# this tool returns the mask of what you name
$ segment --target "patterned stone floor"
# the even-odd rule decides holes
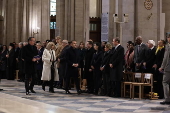
[[[61,89],[55,89],[56,93],[52,94],[47,91],[44,92],[41,88],[41,86],[35,85],[34,90],[38,93],[34,94],[29,95],[31,96],[26,96],[25,94],[24,83],[19,82],[15,81],[2,80],[0,84],[0,88],[2,88],[5,90],[0,92],[0,93],[12,95],[17,97],[31,100],[51,105],[57,106],[68,109],[86,113],[116,113],[123,112],[130,113],[135,112],[146,113],[150,112],[155,113],[170,113],[170,106],[168,105],[160,105],[159,102],[164,100],[140,100],[136,99],[130,100],[132,99],[119,98],[115,98],[103,96],[97,96],[90,94],[82,93],[84,94],[78,95],[77,95],[75,90],[71,90],[70,92],[74,93],[69,95],[64,93],[66,92],[65,91]],[[0,111],[0,113],[5,113],[3,112]],[[48,90],[48,87],[45,88]]]

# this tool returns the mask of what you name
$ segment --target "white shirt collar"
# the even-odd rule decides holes
[[[115,45],[115,49],[120,45],[119,43],[116,47]]]
[[[154,46],[151,48],[150,47],[151,51],[154,47]]]

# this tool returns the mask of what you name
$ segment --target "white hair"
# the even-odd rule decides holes
[[[149,40],[148,43],[153,45],[154,47],[155,45],[155,41],[151,40]]]

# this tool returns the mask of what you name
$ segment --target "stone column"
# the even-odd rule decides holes
[[[5,22],[4,20],[5,31],[3,37],[3,43],[5,44],[9,44],[10,42],[14,42],[27,41],[28,37],[33,36],[33,28],[35,33],[36,31],[37,33],[37,27],[39,27],[40,28],[37,35],[34,35],[36,39],[37,40],[42,41],[46,41],[44,40],[49,39],[50,35],[50,1],[48,0],[17,0],[13,1],[9,0],[4,0],[4,14]]]
[[[66,39],[70,41],[73,40],[75,40],[79,42],[81,41],[85,41],[85,37],[89,37],[89,33],[86,32],[89,32],[88,24],[89,24],[89,6],[89,0],[71,0],[57,0],[57,7],[56,18],[57,28],[59,29],[59,33],[62,38],[62,39]],[[87,15],[88,13],[88,17],[87,19]]]
[[[122,39],[122,44],[125,48],[126,50],[126,45],[128,41],[132,41],[133,42],[135,37],[137,36],[134,35],[135,31],[134,33],[135,25],[135,0],[127,0],[129,1],[125,0],[122,0],[121,4],[123,5],[119,5],[120,9],[122,9],[121,12],[122,12],[120,16],[121,16],[121,21],[125,21],[123,19],[123,15],[126,14],[130,15],[129,16],[129,22],[127,23],[122,24],[123,32],[122,30],[123,34]]]
[[[169,22],[170,18],[170,1],[168,0],[162,0],[162,12],[165,13],[165,33],[168,32],[170,32],[170,26]]]
[[[101,17],[102,11],[102,0],[96,0],[96,5],[97,3],[96,8],[96,15],[97,17]]]
[[[0,0],[0,38],[1,36],[0,40],[0,44],[2,44],[3,38],[2,39],[3,35],[4,23],[4,17],[2,15],[3,1],[4,0]]]
[[[135,18],[135,26],[136,32],[135,36],[140,35],[143,37],[144,44],[145,43],[150,39],[151,41],[151,39],[155,41],[156,43],[158,39],[158,37],[161,36],[157,34],[160,32],[159,29],[160,26],[158,24],[160,21],[160,14],[159,14],[161,9],[159,8],[159,4],[160,5],[158,1],[160,0],[152,0],[153,4],[153,6],[151,10],[147,10],[144,6],[144,4],[145,0],[136,0],[136,4],[134,5],[136,5],[135,14],[136,15]],[[148,18],[151,14],[152,12],[152,15],[149,20]]]

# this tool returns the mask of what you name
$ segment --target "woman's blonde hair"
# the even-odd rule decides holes
[[[46,47],[47,50],[49,50],[53,47],[51,46],[54,46],[54,50],[56,50],[56,47],[54,43],[53,42],[49,42]]]
[[[107,48],[112,49],[112,45],[109,43],[108,43],[104,46]]]

